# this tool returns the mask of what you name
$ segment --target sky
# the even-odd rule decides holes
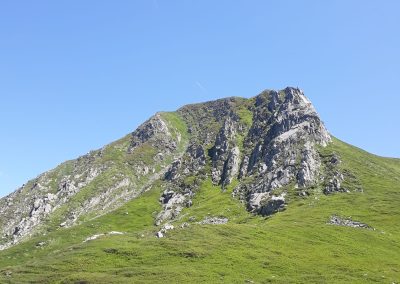
[[[288,86],[300,87],[314,104],[330,132],[340,139],[378,155],[400,157],[400,93],[399,89],[400,69],[400,1],[348,1],[294,1],[240,0],[185,1],[163,0],[99,1],[81,0],[56,1],[2,0],[0,7],[0,197],[8,194],[28,180],[66,160],[75,158],[130,133],[139,125],[157,111],[172,111],[186,104],[230,96],[253,97],[265,89],[282,89]]]

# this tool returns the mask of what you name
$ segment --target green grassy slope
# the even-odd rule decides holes
[[[153,234],[158,230],[154,225],[154,217],[160,209],[158,199],[163,186],[161,182],[155,185],[146,193],[113,212],[73,228],[54,231],[4,251],[0,252],[0,283],[156,283],[162,281],[168,283],[338,283],[400,283],[400,160],[377,157],[335,139],[330,146],[321,150],[324,155],[338,153],[343,161],[341,167],[355,175],[357,182],[363,187],[363,192],[339,193],[326,196],[317,192],[306,198],[297,197],[293,188],[287,209],[268,218],[254,216],[245,211],[243,205],[231,197],[232,186],[223,192],[206,180],[193,200],[194,204],[182,212],[181,219],[175,222],[176,229],[168,232],[166,238],[158,239]],[[340,227],[326,224],[332,213],[371,225],[375,230]],[[196,223],[207,216],[224,216],[230,218],[227,225],[200,225]],[[88,237],[98,233],[106,233],[112,231],[122,231],[124,235],[107,235],[88,242],[82,242]],[[179,226],[182,222],[189,222],[190,226],[184,229]],[[46,242],[44,246],[35,246],[40,242]]]
[[[34,184],[40,183],[45,185],[40,196],[47,193],[58,194],[61,182],[67,177],[72,185],[77,186],[81,183],[85,182],[78,192],[69,196],[67,202],[59,204],[51,214],[43,218],[41,224],[31,232],[35,235],[40,235],[58,229],[60,224],[66,221],[66,217],[76,215],[72,212],[79,212],[78,222],[87,221],[109,212],[125,203],[125,198],[134,198],[143,190],[156,179],[163,175],[162,170],[186,150],[189,137],[186,125],[177,112],[164,112],[158,113],[167,125],[170,133],[177,146],[176,150],[164,154],[162,161],[154,158],[161,152],[153,143],[153,141],[148,141],[140,145],[132,152],[128,150],[132,142],[132,133],[105,146],[101,149],[89,153],[76,159],[65,162],[54,169],[28,182],[26,186],[22,188],[20,194],[15,197],[14,204],[15,208],[7,211],[0,218],[0,228],[6,224],[8,220],[14,218],[14,211],[20,206],[26,206],[28,196],[33,199],[34,192],[40,190],[35,188]],[[86,182],[88,174],[93,169],[100,172],[90,182]],[[148,173],[139,174],[137,170],[145,164],[149,169]],[[6,238],[0,238],[0,245],[9,242]],[[100,202],[87,203],[96,198],[100,198]],[[0,204],[5,207],[5,199],[1,199]],[[107,201],[101,198],[101,194],[108,197]],[[80,213],[80,208],[89,208],[85,211]],[[26,235],[25,239],[31,237]]]

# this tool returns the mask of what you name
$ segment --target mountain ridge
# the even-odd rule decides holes
[[[178,190],[162,196],[164,209],[158,216],[156,223],[159,224],[177,216],[184,207],[190,205],[195,186],[190,189],[179,176],[196,176],[206,164],[207,156],[211,156],[212,161],[211,176],[213,183],[225,186],[231,183],[236,176],[240,179],[256,173],[260,176],[267,171],[268,177],[257,181],[263,188],[259,186],[254,189],[246,185],[235,189],[234,195],[247,202],[249,210],[267,215],[284,208],[284,192],[278,197],[270,194],[271,190],[287,185],[296,174],[297,186],[304,187],[313,183],[320,163],[314,148],[314,142],[325,147],[330,140],[330,136],[311,103],[298,88],[289,87],[280,91],[266,90],[251,98],[229,97],[207,102],[183,106],[174,113],[158,112],[129,135],[79,158],[60,164],[61,168],[73,164],[74,178],[61,174],[59,178],[47,179],[58,167],[39,176],[30,188],[31,191],[46,191],[45,196],[33,196],[30,201],[25,198],[23,204],[30,203],[29,208],[17,208],[12,211],[14,216],[20,216],[4,225],[2,239],[13,239],[7,243],[0,246],[1,249],[17,243],[34,232],[36,227],[41,225],[46,218],[73,199],[94,180],[104,172],[115,171],[112,158],[103,157],[108,147],[122,142],[121,148],[129,144],[127,153],[133,155],[122,162],[128,164],[133,161],[136,172],[136,182],[141,183],[150,174],[154,174],[137,191],[129,192],[131,186],[138,186],[126,174],[113,184],[113,188],[104,191],[81,204],[83,209],[77,208],[71,213],[70,208],[63,211],[70,217],[59,221],[59,226],[63,227],[75,224],[80,216],[91,212],[102,206],[100,215],[110,212],[103,207],[110,206],[110,211],[128,200],[136,197],[152,182],[164,175],[175,187],[187,187],[183,193]],[[0,204],[0,213],[7,214],[6,209],[13,206],[14,196],[28,186],[24,186],[2,199],[4,205]],[[297,143],[300,137],[307,139],[306,149],[300,153],[298,147],[287,146],[287,139],[291,143]],[[339,190],[343,175],[338,173],[333,178],[331,191]],[[300,154],[304,156],[301,160],[302,170],[292,169]],[[291,164],[277,167],[274,159],[289,160]],[[113,200],[107,197],[113,192],[121,191],[120,188],[128,188]],[[151,167],[151,163],[158,163],[167,160],[163,168]],[[153,156],[153,161],[141,154],[147,151]],[[180,151],[174,152],[182,140],[189,140],[182,143]],[[181,138],[187,130],[191,138]],[[291,157],[283,156],[286,151],[292,151]],[[265,206],[260,205],[270,198],[271,202]],[[118,179],[118,171],[111,178]],[[182,163],[186,159],[191,159],[190,163]],[[182,166],[187,173],[179,172]],[[174,160],[167,169],[169,160]],[[206,179],[207,173],[201,173]],[[263,169],[255,169],[256,165]],[[133,170],[128,166],[127,171]],[[259,136],[265,134],[265,138]],[[37,181],[44,179],[42,183]],[[101,161],[96,165],[97,160]]]
[[[267,90],[249,99],[234,97],[183,106],[175,112],[158,112],[130,134],[84,156],[68,161],[30,181],[23,187],[0,200],[0,228],[2,232],[0,259],[0,279],[13,283],[38,282],[45,283],[86,281],[98,283],[132,283],[132,275],[144,282],[156,281],[170,275],[162,267],[169,267],[179,281],[244,282],[305,282],[306,270],[314,282],[318,282],[318,277],[330,282],[360,279],[379,282],[378,271],[367,262],[372,258],[378,259],[387,276],[395,282],[400,269],[395,252],[400,250],[395,242],[400,234],[394,225],[399,215],[397,197],[399,192],[400,160],[377,157],[342,142],[329,134],[314,107],[299,89],[289,87],[280,91]],[[350,267],[351,271],[341,276],[329,272],[328,267],[315,267],[318,258],[339,268]],[[124,267],[121,275],[102,271],[106,259],[112,259]],[[87,271],[68,263],[84,258],[89,263]],[[60,275],[44,272],[43,266],[57,266]],[[284,262],[300,267],[302,274],[282,266]],[[368,254],[366,238],[377,245]],[[341,256],[320,255],[320,248]],[[307,258],[301,246],[306,246],[314,258]],[[265,260],[263,253],[280,264],[276,266]],[[159,271],[147,272],[151,264],[158,266]],[[220,272],[210,270],[209,263],[215,263]],[[271,271],[284,273],[275,280]],[[364,277],[358,271],[375,272]],[[227,244],[226,252],[219,245],[222,241]],[[241,262],[245,263],[246,269],[240,274]],[[62,252],[67,258],[59,258],[56,252]],[[262,265],[251,264],[250,259],[259,261]],[[193,268],[186,276],[184,267]],[[282,244],[276,248],[269,240]],[[352,255],[351,250],[359,251],[359,256]],[[349,247],[341,243],[339,239],[345,239]],[[133,267],[141,273],[132,272],[128,267]],[[226,266],[226,261],[231,264],[235,271]],[[246,253],[252,255],[249,259],[243,258]],[[118,269],[110,263],[108,269]],[[139,244],[150,246],[148,251]],[[210,241],[204,243],[205,233]],[[254,245],[258,250],[247,250]],[[200,268],[210,275],[200,273]],[[51,277],[39,277],[38,273]],[[293,242],[298,237],[302,242]]]

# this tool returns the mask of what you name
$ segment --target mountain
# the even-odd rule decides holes
[[[198,104],[184,106],[175,112],[159,112],[128,136],[74,160],[68,161],[28,182],[16,191],[0,200],[0,281],[6,283],[151,283],[161,281],[173,283],[191,282],[222,283],[356,283],[376,282],[397,283],[400,279],[400,198],[400,160],[378,157],[344,143],[330,135],[313,106],[300,89],[289,87],[281,91],[267,90],[250,99],[234,97]]]

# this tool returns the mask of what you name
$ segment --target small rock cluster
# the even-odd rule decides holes
[[[156,225],[159,225],[166,220],[171,220],[178,216],[182,210],[186,207],[190,207],[192,204],[192,199],[193,193],[190,189],[182,193],[178,193],[172,190],[165,190],[160,198],[160,202],[163,206],[163,210],[157,215],[156,220]]]
[[[340,217],[336,215],[332,215],[329,220],[328,223],[328,224],[340,226],[344,226],[356,228],[373,229],[373,228],[366,224],[362,223],[358,221],[354,221],[350,218],[346,218]]]
[[[165,224],[156,234],[157,238],[162,238],[166,236],[164,235],[168,232],[167,231],[175,229],[174,228],[174,226],[170,224]]]
[[[198,224],[205,225],[218,225],[227,224],[229,220],[228,218],[224,217],[206,217],[206,218],[198,223]]]

